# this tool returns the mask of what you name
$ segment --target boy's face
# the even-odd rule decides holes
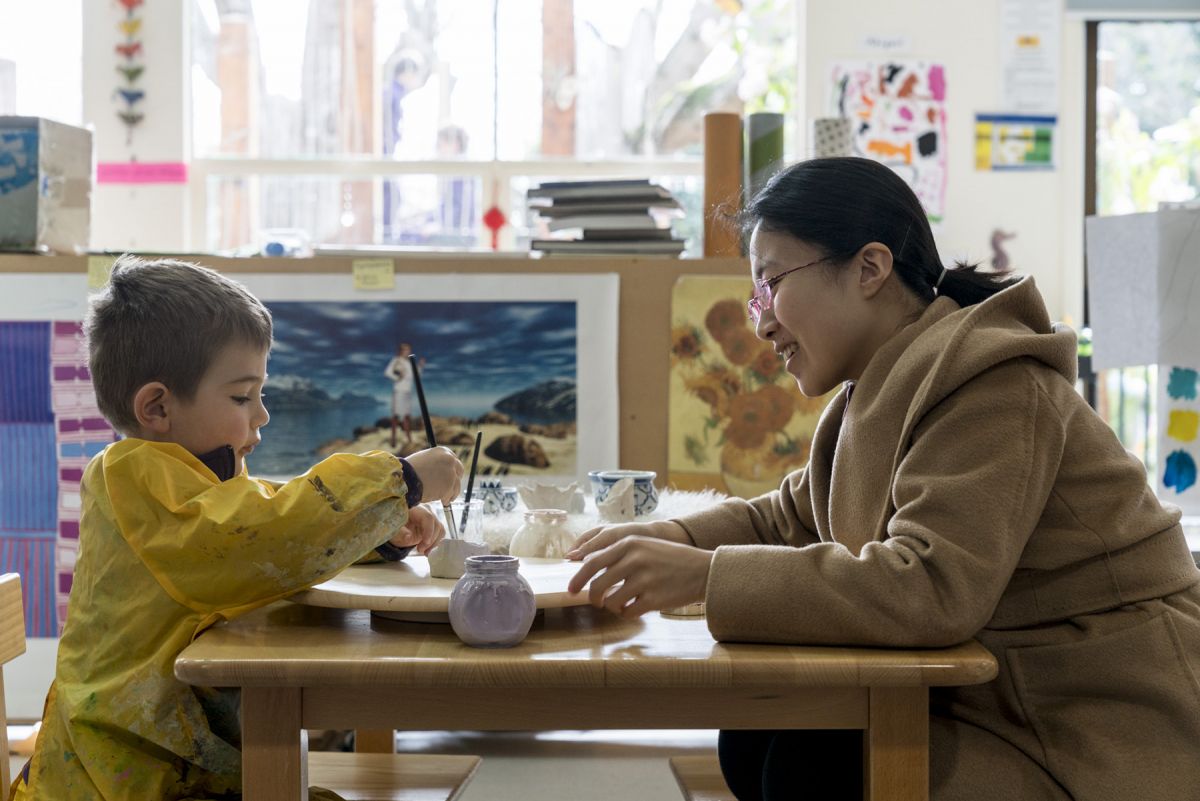
[[[261,440],[258,430],[269,422],[269,415],[263,403],[262,388],[266,378],[267,352],[245,344],[230,344],[221,350],[199,384],[194,398],[189,402],[175,400],[169,412],[170,428],[166,439],[181,445],[195,455],[202,455],[227,444],[235,451],[237,473],[242,472],[245,458]]]

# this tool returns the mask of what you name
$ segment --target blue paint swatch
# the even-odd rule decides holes
[[[1197,396],[1198,375],[1197,370],[1177,367],[1173,367],[1170,374],[1167,390],[1168,395],[1174,400],[1195,400]]]
[[[51,331],[49,322],[5,322],[0,322],[0,423],[52,423],[54,419],[51,402],[50,360]]]
[[[1190,454],[1182,450],[1176,450],[1167,457],[1163,480],[1164,486],[1175,489],[1177,494],[1181,494],[1196,484],[1197,476],[1197,465]]]
[[[58,523],[58,504],[57,463],[55,457],[55,435],[53,425],[38,423],[0,423],[0,537],[28,537],[47,536],[53,541]]]

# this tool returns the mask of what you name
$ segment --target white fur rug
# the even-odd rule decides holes
[[[634,522],[644,522],[673,519],[709,508],[728,497],[715,491],[682,491],[660,490],[658,506],[653,513],[636,518]],[[483,529],[484,539],[494,553],[507,553],[512,538],[523,522],[523,516],[526,508],[523,502],[519,501],[516,510],[483,516]],[[577,535],[603,523],[598,514],[593,497],[587,496],[585,513],[568,515],[567,525],[573,535]]]

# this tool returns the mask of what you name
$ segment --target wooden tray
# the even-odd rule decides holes
[[[457,580],[430,578],[427,558],[411,555],[399,562],[351,566],[330,580],[289,597],[293,602],[320,607],[359,609],[368,609],[381,616],[403,620],[426,622],[448,622],[449,596]],[[520,562],[520,573],[533,588],[538,609],[584,605],[589,602],[587,593],[572,594],[567,591],[568,580],[579,570],[580,563],[557,559],[522,558]]]

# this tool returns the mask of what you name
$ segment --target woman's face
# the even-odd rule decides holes
[[[874,350],[870,345],[873,330],[860,286],[858,266],[854,258],[834,276],[828,272],[832,263],[823,259],[827,254],[787,233],[765,230],[760,225],[755,228],[748,248],[754,281],[770,280],[792,269],[810,265],[785,275],[771,286],[772,306],[762,312],[756,328],[756,336],[771,343],[804,394],[811,397],[823,395],[844,381],[858,378]]]

